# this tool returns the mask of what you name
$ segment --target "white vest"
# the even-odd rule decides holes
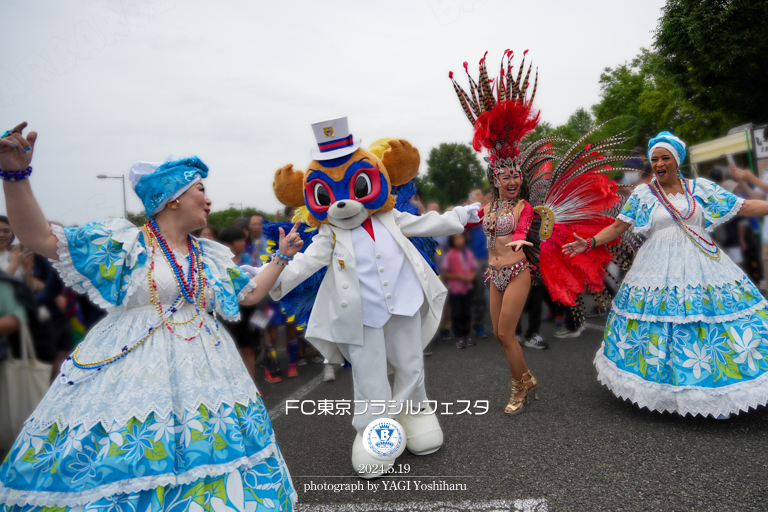
[[[363,324],[373,328],[382,328],[392,315],[413,316],[422,306],[424,298],[421,285],[410,263],[405,262],[405,255],[389,232],[376,217],[372,215],[371,220],[375,238],[375,242],[363,226],[359,226],[351,231],[353,246],[361,292]]]

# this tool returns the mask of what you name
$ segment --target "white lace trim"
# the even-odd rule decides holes
[[[99,500],[103,498],[120,494],[130,494],[154,489],[159,487],[185,485],[206,477],[216,477],[227,474],[239,469],[253,467],[273,454],[279,457],[284,470],[290,482],[290,476],[284,462],[279,454],[276,442],[273,435],[271,444],[259,452],[248,457],[242,457],[234,461],[219,465],[203,465],[177,475],[173,473],[131,479],[114,482],[79,492],[52,492],[17,490],[5,487],[0,482],[0,503],[10,506],[17,505],[49,506],[70,507],[82,505]],[[296,500],[294,491],[291,500]]]
[[[114,424],[121,425],[127,424],[132,418],[142,423],[146,422],[149,415],[154,413],[154,417],[158,422],[167,419],[171,413],[179,417],[183,417],[185,413],[198,411],[200,406],[204,406],[211,411],[218,411],[224,404],[233,407],[239,405],[246,407],[255,402],[260,396],[254,385],[253,393],[239,397],[219,397],[215,401],[205,397],[199,397],[194,401],[186,401],[169,405],[160,405],[153,402],[142,404],[141,408],[135,406],[116,415],[110,411],[103,411],[98,414],[89,414],[83,417],[67,418],[63,414],[59,414],[52,418],[46,416],[41,419],[34,419],[30,428],[35,430],[51,428],[55,423],[60,432],[67,428],[72,429],[79,426],[84,425],[85,430],[90,430],[99,423],[108,433]]]
[[[58,272],[65,285],[80,293],[86,294],[93,303],[111,313],[121,306],[113,304],[106,300],[88,278],[80,273],[74,265],[69,249],[69,243],[62,227],[54,224],[51,227],[52,232],[57,238],[57,252],[59,260],[49,260]],[[131,274],[131,280],[122,301],[124,305],[127,300],[147,279],[148,265],[144,265],[133,270]],[[126,257],[126,262],[135,262],[144,249],[141,243],[137,241],[133,246],[133,251]],[[116,231],[110,234],[116,240],[122,242],[129,241],[120,237]]]
[[[604,355],[604,342],[595,356],[594,364],[598,372],[598,380],[620,398],[629,400],[642,408],[646,408],[652,411],[677,413],[682,416],[689,414],[693,416],[700,415],[704,417],[710,415],[715,418],[750,410],[768,404],[768,372],[755,379],[715,388],[708,388],[697,386],[678,386],[644,380],[638,376],[620,369],[608,358]]]
[[[666,322],[678,324],[684,324],[702,321],[708,323],[717,323],[734,321],[746,316],[750,316],[757,311],[763,309],[768,306],[768,302],[763,298],[759,303],[740,311],[724,315],[711,316],[700,314],[689,316],[675,316],[655,315],[640,313],[632,313],[617,307],[614,300],[612,311],[623,317],[640,321],[657,322]]]
[[[243,301],[248,294],[257,287],[256,283],[253,279],[247,284],[243,288],[237,296],[238,303]],[[242,321],[246,321],[245,319]],[[238,317],[239,320],[239,314]]]

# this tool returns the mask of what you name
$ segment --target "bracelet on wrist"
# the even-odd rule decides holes
[[[6,171],[0,170],[0,178],[6,181],[19,181],[25,179],[31,175],[33,168],[30,166],[25,169],[18,171]]]
[[[285,261],[284,257],[279,254],[279,252],[273,254],[271,260],[275,263],[280,266],[287,266],[289,261]],[[278,261],[278,257],[279,258],[284,260],[284,262]]]
[[[290,257],[283,255],[278,249],[275,251],[275,255],[286,261],[292,261],[294,257]]]

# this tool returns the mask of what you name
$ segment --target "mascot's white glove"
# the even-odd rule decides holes
[[[240,269],[248,275],[251,279],[257,276],[263,269],[263,267],[258,268],[248,265],[239,265]]]
[[[262,271],[263,271],[266,266],[266,264],[261,267],[257,268],[249,265],[239,265],[239,268],[248,275],[248,277],[252,279],[258,275]],[[271,290],[276,289],[281,284],[282,274],[278,276],[278,277],[274,285],[272,286]]]
[[[468,223],[475,223],[481,221],[477,212],[482,207],[480,203],[477,202],[470,205],[464,206],[458,206],[454,207],[453,211],[459,215],[459,219],[462,224],[465,225]]]

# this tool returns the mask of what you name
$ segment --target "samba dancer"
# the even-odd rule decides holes
[[[613,240],[630,228],[649,237],[638,253],[615,298],[608,318],[605,339],[594,360],[599,380],[617,396],[652,410],[724,418],[768,402],[768,304],[746,275],[711,239],[708,232],[735,216],[763,216],[768,214],[768,201],[742,199],[706,179],[684,179],[677,171],[686,154],[684,142],[667,131],[649,141],[648,153],[655,176],[651,182],[637,187],[614,223],[590,238],[579,238],[563,247],[565,254],[580,254]]]
[[[202,183],[209,169],[196,157],[156,164],[141,161],[131,168],[130,179],[151,220],[141,229],[120,218],[64,229],[48,224],[33,195],[28,177],[37,133],[22,134],[24,122],[0,138],[0,169],[10,221],[23,245],[52,259],[67,285],[88,294],[94,302],[108,310],[108,316],[94,327],[62,368],[61,373],[31,417],[0,468],[0,512],[21,508],[29,512],[58,507],[148,510],[230,510],[292,509],[296,496],[261,399],[228,333],[219,327],[216,317],[238,318],[238,303],[254,304],[264,297],[302,244],[295,227],[286,235],[281,231],[277,256],[252,279],[232,264],[232,254],[220,244],[192,237],[189,232],[205,226],[211,203]]]

